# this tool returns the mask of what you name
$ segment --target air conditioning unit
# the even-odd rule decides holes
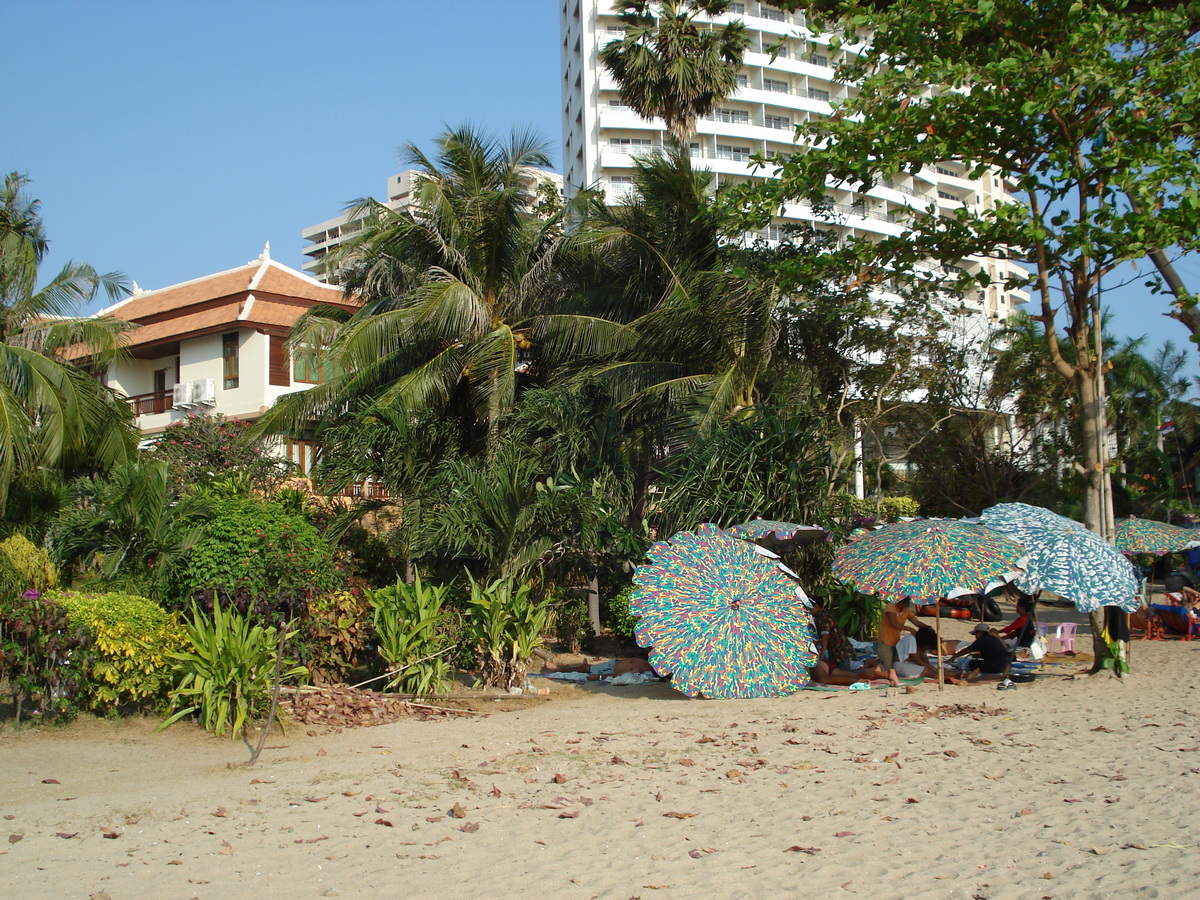
[[[172,406],[175,408],[185,409],[193,407],[195,404],[193,401],[194,383],[190,382],[181,382],[174,385],[172,389]]]
[[[216,404],[215,382],[213,378],[196,380],[192,385],[193,389],[192,394],[192,403],[198,405],[206,405],[211,406]]]

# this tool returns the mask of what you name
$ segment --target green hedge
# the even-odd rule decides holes
[[[835,506],[839,514],[864,517],[877,515],[884,520],[896,520],[902,518],[912,518],[921,515],[918,501],[908,497],[859,498],[846,494],[833,497]]]

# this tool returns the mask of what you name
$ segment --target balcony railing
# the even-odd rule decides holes
[[[165,413],[173,407],[173,390],[162,390],[130,396],[126,398],[136,416]]]

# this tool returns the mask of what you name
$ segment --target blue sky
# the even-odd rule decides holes
[[[183,2],[40,0],[9,4],[5,11],[7,116],[0,134],[0,170],[25,172],[33,179],[31,194],[41,200],[51,243],[50,272],[70,258],[121,272],[144,288],[157,288],[236,266],[254,258],[269,240],[273,257],[298,269],[302,261],[300,229],[335,216],[356,197],[384,195],[386,178],[400,170],[395,149],[404,141],[427,145],[443,127],[470,122],[499,134],[530,125],[547,139],[555,162],[561,158],[560,47],[557,0],[397,0],[325,2],[266,0]],[[1167,301],[1151,296],[1135,280],[1106,296],[1116,335],[1148,335],[1151,348],[1167,340],[1186,346],[1188,332],[1163,316]],[[1193,289],[1200,289],[1200,262],[1184,260],[1179,272]],[[1200,374],[1200,355],[1192,349],[1192,374]]]

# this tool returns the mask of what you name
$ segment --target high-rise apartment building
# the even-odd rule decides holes
[[[786,13],[764,2],[731,2],[728,13],[713,20],[716,25],[738,18],[746,24],[750,39],[735,94],[699,122],[689,150],[697,165],[713,171],[715,186],[764,176],[752,173],[751,159],[756,155],[792,151],[796,124],[831,115],[837,102],[853,95],[854,86],[833,80],[839,53],[854,53],[853,47],[832,52],[828,38],[810,31],[802,14]],[[633,156],[663,147],[666,130],[661,120],[647,121],[622,103],[616,82],[599,61],[599,51],[609,42],[622,36],[624,29],[609,0],[561,0],[564,192],[569,196],[586,187],[600,187],[612,203],[632,189]],[[986,206],[1008,196],[1002,179],[990,173],[977,180],[968,178],[962,164],[949,162],[877,185],[866,194],[830,187],[835,218],[817,218],[811,208],[798,204],[787,207],[763,236],[778,240],[788,222],[809,222],[842,235],[865,236],[899,235],[905,228],[896,213],[904,207],[935,208],[948,216],[963,206]],[[992,320],[1002,319],[1027,298],[1021,291],[1007,291],[998,284],[1011,271],[1025,273],[1010,262],[969,257],[948,270],[987,271],[993,278],[992,286],[949,298]]]
[[[301,267],[304,271],[320,281],[327,282],[331,280],[325,258],[333,248],[357,235],[363,228],[363,221],[347,212],[337,217],[303,229],[301,235],[307,243],[302,252],[307,258]],[[396,210],[408,207],[419,171],[410,169],[390,177],[387,182],[387,199],[382,203],[391,209]],[[563,182],[560,174],[541,169],[531,167],[523,171],[523,181],[527,190],[534,196],[542,185],[547,183],[561,195]]]

